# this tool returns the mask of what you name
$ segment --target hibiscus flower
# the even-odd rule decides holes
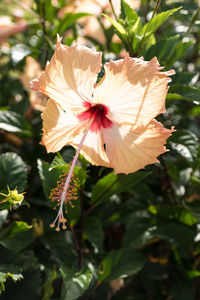
[[[173,133],[173,128],[167,129],[154,118],[165,111],[165,100],[168,89],[169,75],[173,75],[175,71],[162,72],[156,57],[149,61],[145,61],[141,58],[132,58],[127,54],[125,58],[105,64],[105,76],[96,84],[98,73],[101,69],[101,53],[83,46],[77,45],[68,47],[61,44],[61,38],[58,37],[55,53],[43,72],[31,84],[32,88],[44,94],[50,98],[42,115],[43,123],[43,132],[42,143],[46,148],[48,152],[56,152],[69,144],[77,149],[61,198],[61,206],[58,214],[59,224],[64,220],[62,209],[73,170],[79,153],[83,154],[86,159],[93,164],[113,168],[116,173],[132,173],[150,164],[160,162],[156,159],[160,154],[167,151],[165,147],[166,139]]]

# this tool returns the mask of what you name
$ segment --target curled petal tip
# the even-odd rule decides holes
[[[61,43],[62,39],[62,36],[61,38],[57,32],[57,43]]]
[[[171,131],[170,129],[171,133],[172,135],[172,133],[177,131],[175,128],[175,126],[171,126]]]

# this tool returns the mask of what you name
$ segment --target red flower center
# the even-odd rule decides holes
[[[93,106],[92,105],[92,104],[86,101],[85,101],[83,105],[87,108],[86,111],[85,111],[77,116],[79,120],[83,121],[88,120],[92,118],[94,118],[94,120],[90,128],[91,131],[96,132],[99,130],[100,130],[101,126],[104,128],[108,128],[112,127],[113,123],[110,119],[107,118],[107,115],[109,111],[108,107],[102,104],[97,104]]]

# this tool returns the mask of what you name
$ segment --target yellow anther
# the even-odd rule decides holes
[[[60,222],[65,223],[67,220],[64,218],[60,218]]]

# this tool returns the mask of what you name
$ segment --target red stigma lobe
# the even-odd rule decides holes
[[[91,103],[84,101],[84,107],[88,108],[85,111],[77,116],[79,120],[83,121],[88,120],[92,118],[94,118],[94,120],[90,128],[91,131],[96,132],[99,130],[100,130],[101,126],[104,128],[108,128],[112,127],[113,124],[111,120],[107,118],[107,115],[109,111],[108,107],[102,104],[97,104],[93,106],[92,105]]]

